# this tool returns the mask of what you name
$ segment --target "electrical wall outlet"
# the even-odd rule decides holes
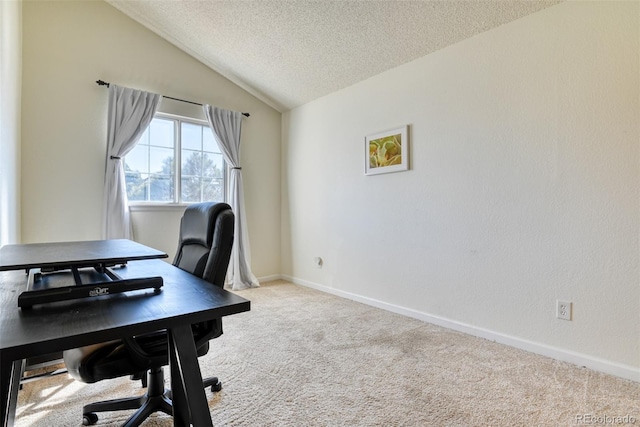
[[[556,315],[558,319],[568,320],[572,320],[572,302],[560,301],[559,299],[557,302],[556,311]]]

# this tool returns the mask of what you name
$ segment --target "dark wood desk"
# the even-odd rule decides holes
[[[129,261],[126,267],[116,269],[122,278],[161,276],[164,282],[161,293],[145,290],[37,305],[27,310],[19,309],[17,303],[18,295],[25,289],[27,277],[24,271],[0,271],[0,379],[2,426],[10,426],[13,422],[10,407],[10,391],[12,386],[17,389],[16,381],[19,377],[22,359],[167,328],[170,336],[169,352],[174,409],[174,426],[212,426],[190,325],[199,322],[250,310],[250,301],[210,284],[161,260]]]

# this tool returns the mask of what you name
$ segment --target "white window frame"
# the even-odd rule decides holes
[[[174,176],[175,180],[174,189],[173,201],[169,202],[155,201],[129,201],[128,203],[131,211],[151,211],[173,209],[182,209],[189,205],[197,202],[181,202],[182,180],[182,175],[181,171],[182,167],[182,158],[181,123],[188,123],[202,126],[210,130],[208,122],[202,119],[161,112],[156,112],[153,119],[158,118],[176,121],[174,128]],[[227,189],[229,177],[227,164],[223,156],[223,174],[224,178],[223,187],[223,201],[227,202]]]

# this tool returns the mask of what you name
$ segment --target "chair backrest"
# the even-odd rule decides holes
[[[173,265],[191,273],[219,287],[223,287],[232,249],[234,232],[234,214],[229,205],[225,203],[205,202],[189,205],[186,209],[181,220],[178,247]]]

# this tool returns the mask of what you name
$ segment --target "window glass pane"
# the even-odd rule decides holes
[[[181,181],[181,196],[183,202],[197,202],[201,201],[201,188],[202,184],[201,180],[202,162],[202,151],[186,150],[182,150]]]
[[[220,151],[215,140],[212,132],[210,128],[204,126],[203,131],[203,149],[204,151],[215,152],[220,152]]]
[[[181,157],[181,173],[184,177],[186,175],[193,176],[202,176],[202,151],[186,150],[182,150]]]
[[[223,178],[223,159],[221,154],[209,153],[203,153],[203,176],[210,177]]]
[[[125,160],[125,172],[130,171],[136,171],[146,173],[149,171],[149,145],[144,145],[138,144],[126,155]]]
[[[174,189],[173,180],[172,176],[157,174],[152,174],[149,179],[150,185],[150,201],[172,202],[174,198]]]
[[[182,123],[182,132],[181,136],[182,140],[182,149],[202,150],[202,126],[194,124],[188,123]]]
[[[208,177],[203,179],[203,200],[212,201],[223,201],[224,191],[224,180],[220,178],[212,178]]]
[[[198,176],[187,176],[183,175],[181,182],[181,195],[182,201],[188,203],[193,202],[197,202],[201,201],[201,178]]]
[[[151,173],[155,173],[167,175],[173,175],[174,150],[172,149],[155,147],[150,147],[150,166],[149,170]]]
[[[149,144],[163,147],[174,148],[174,120],[154,118],[151,123],[148,130],[150,135]]]
[[[147,199],[148,193],[147,189],[148,185],[148,174],[142,174],[138,172],[125,172],[125,178],[127,190],[127,194],[128,200],[133,201],[146,201]]]

